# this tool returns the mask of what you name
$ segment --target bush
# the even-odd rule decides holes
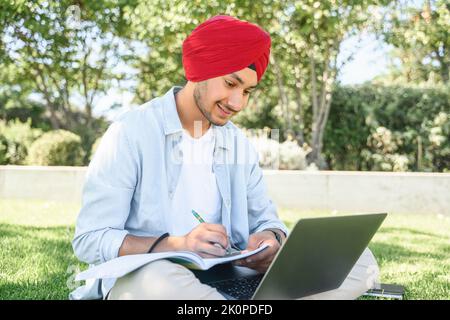
[[[8,146],[8,142],[4,136],[0,135],[0,165],[4,164],[8,164],[7,159]]]
[[[78,166],[83,165],[83,161],[85,154],[81,144],[81,140],[79,136],[71,132],[63,130],[54,130],[56,131],[51,131],[44,134],[32,144],[29,153],[27,160],[27,163],[31,165],[48,165],[50,166],[55,165]]]
[[[297,141],[288,138],[287,140],[280,144],[280,169],[285,170],[303,170],[307,169],[308,165],[306,158],[307,154],[311,151],[306,144],[303,148],[298,145]]]
[[[336,170],[429,171],[440,172],[449,171],[450,165],[450,95],[447,87],[438,87],[432,88],[397,86],[385,86],[370,84],[359,86],[337,87],[333,94],[333,99],[326,130],[324,137],[324,153],[331,169]]]
[[[42,135],[42,130],[33,128],[31,128],[31,119],[29,119],[24,123],[17,119],[9,122],[0,121],[0,164],[5,164],[20,165],[25,163],[28,152],[31,145],[38,137]]]
[[[403,144],[400,133],[394,134],[388,129],[384,127],[379,127],[367,138],[367,145],[368,149],[362,149],[361,155],[369,167],[377,171],[407,171],[410,161],[407,155],[397,153],[398,148]]]
[[[304,170],[308,168],[306,157],[311,150],[307,145],[300,147],[297,142],[290,137],[281,144],[275,137],[270,137],[270,129],[265,128],[263,129],[243,129],[243,131],[251,143],[258,153],[259,157],[259,164],[262,168],[267,169],[296,170]]]
[[[423,126],[423,132],[426,138],[422,153],[423,153],[419,167],[426,169],[430,168],[437,169],[444,172],[450,172],[450,112],[441,112],[432,119],[425,122]]]

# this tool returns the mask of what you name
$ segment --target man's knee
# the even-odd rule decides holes
[[[348,292],[348,298],[352,299],[356,299],[379,282],[379,275],[380,271],[376,260],[370,249],[366,248],[365,250],[356,263],[342,285],[341,286],[342,289]]]
[[[354,276],[359,278],[363,287],[362,289],[367,290],[371,288],[377,283],[379,282],[379,278],[380,272],[379,267],[375,258],[373,254],[369,248],[366,248],[362,255],[358,260],[350,274],[352,276],[352,272],[356,274]]]
[[[374,283],[378,282],[379,276],[379,269],[375,258],[370,250],[367,247],[365,250],[357,261],[344,281],[339,288],[332,290],[305,297],[303,299],[313,300],[317,299],[326,300],[352,300],[357,298],[363,294],[374,285]]]
[[[190,270],[178,264],[165,260],[159,260],[151,263],[122,278],[117,280],[116,284],[111,291],[111,298],[150,299],[164,300],[175,299],[220,299],[221,295],[214,289],[201,283]]]

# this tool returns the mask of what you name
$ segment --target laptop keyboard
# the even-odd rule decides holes
[[[252,297],[263,277],[263,273],[258,275],[252,276],[247,277],[237,278],[220,281],[209,283],[207,284],[213,287],[220,291],[225,293],[239,300],[250,300]]]

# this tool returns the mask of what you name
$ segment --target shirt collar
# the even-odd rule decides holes
[[[163,108],[164,124],[164,131],[165,135],[169,135],[178,132],[182,132],[182,125],[178,113],[176,106],[175,95],[174,97],[175,92],[182,88],[174,86],[162,97]]]

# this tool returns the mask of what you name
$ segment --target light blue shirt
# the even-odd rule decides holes
[[[167,213],[177,185],[183,156],[179,146],[182,136],[182,127],[177,111],[174,93],[181,87],[173,87],[164,96],[156,98],[122,115],[109,126],[88,168],[83,190],[82,205],[77,221],[75,233],[72,245],[78,259],[91,265],[96,265],[118,257],[119,249],[126,235],[157,237],[169,230],[170,221]],[[242,249],[246,248],[249,235],[270,228],[278,228],[287,234],[288,230],[278,217],[276,207],[268,197],[262,171],[259,166],[257,153],[241,130],[229,121],[225,126],[211,126],[215,131],[215,142],[213,158],[213,169],[221,198],[221,211],[222,221],[233,243]],[[89,280],[69,295],[70,299],[99,299],[104,298],[117,279]]]

